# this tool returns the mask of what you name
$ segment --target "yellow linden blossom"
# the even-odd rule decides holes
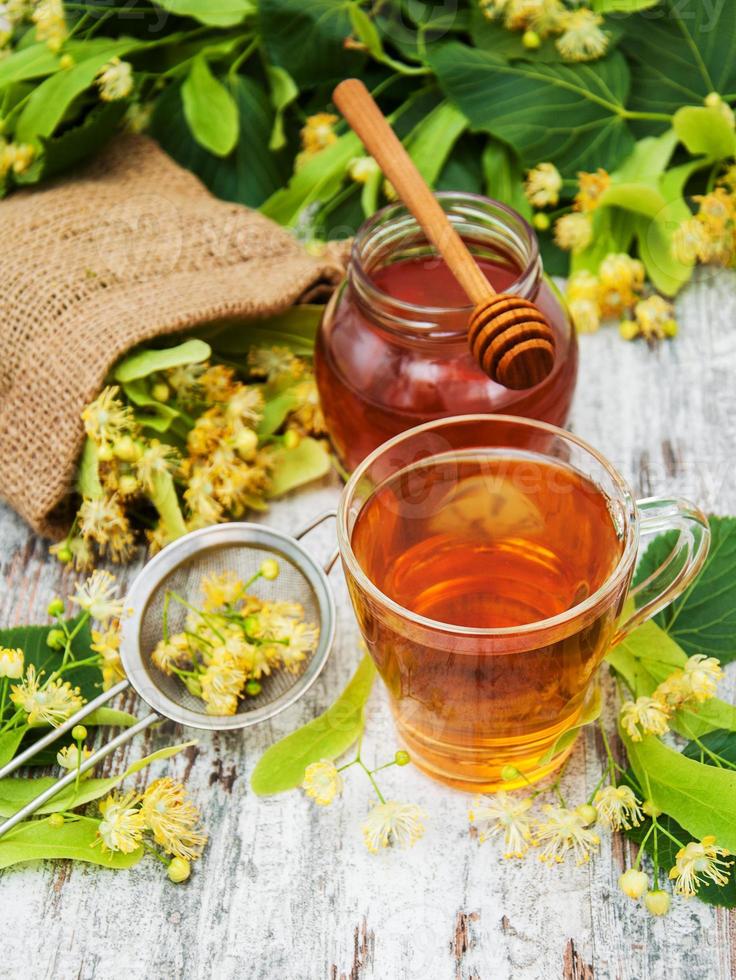
[[[556,167],[552,163],[544,162],[539,164],[534,168],[528,171],[525,182],[525,194],[532,207],[541,208],[557,205],[559,198],[559,193],[562,187],[562,178]]]
[[[57,763],[63,768],[70,771],[79,769],[79,766],[91,755],[90,751],[85,745],[80,752],[79,745],[71,744],[62,748],[57,754]],[[91,774],[91,769],[81,774],[82,779]]]
[[[698,889],[707,879],[718,885],[725,885],[728,881],[731,869],[729,863],[721,859],[730,855],[728,850],[715,845],[716,837],[709,835],[698,842],[694,840],[677,852],[675,865],[669,872],[670,879],[675,879],[674,892],[687,898],[695,896]]]
[[[577,62],[593,60],[601,57],[606,51],[608,44],[608,34],[600,28],[603,18],[586,7],[566,13],[562,20],[563,34],[556,40],[556,46],[565,61]]]
[[[302,148],[295,161],[295,171],[300,170],[309,159],[336,142],[338,137],[334,130],[334,126],[338,119],[336,115],[329,113],[322,112],[308,117],[305,124],[300,133]]]
[[[626,732],[633,742],[639,742],[645,734],[662,735],[668,731],[668,722],[670,715],[670,708],[663,702],[653,697],[641,696],[634,702],[628,701],[622,705],[620,716],[621,724]]]
[[[204,609],[210,611],[218,609],[235,603],[243,594],[245,587],[241,579],[233,572],[229,570],[220,574],[208,576],[203,579],[201,587],[204,597]]]
[[[113,619],[120,619],[124,612],[123,601],[113,597],[116,591],[115,578],[109,571],[97,569],[83,584],[76,584],[76,594],[70,597],[70,601],[78,606],[84,611],[89,613],[92,619],[104,624]]]
[[[191,662],[191,651],[188,637],[183,632],[171,636],[166,640],[160,640],[150,657],[154,665],[164,673],[171,676],[174,672],[173,668],[182,668]]]
[[[208,836],[199,829],[200,812],[187,796],[183,785],[167,777],[152,782],[143,794],[141,806],[141,814],[146,825],[152,832],[157,843],[161,845],[167,853],[187,861],[195,860],[200,856]]]
[[[204,673],[200,676],[201,696],[205,703],[207,715],[232,715],[237,712],[238,700],[246,681],[246,672],[227,651],[218,650],[211,658]]]
[[[676,709],[689,701],[703,702],[715,696],[718,681],[724,676],[718,659],[701,654],[695,654],[688,659],[683,669],[674,671],[667,679],[660,684],[654,693],[656,697]]]
[[[138,798],[134,792],[123,794],[112,794],[99,803],[99,807],[102,818],[98,829],[98,833],[104,848],[113,852],[131,853],[139,847],[146,826],[143,814],[137,806]]]
[[[133,431],[136,423],[131,409],[123,404],[119,397],[120,389],[116,386],[108,386],[103,389],[98,398],[86,406],[81,415],[87,435],[99,446],[111,446],[118,438]]]
[[[9,173],[22,174],[29,168],[35,156],[35,148],[30,144],[19,144],[5,141],[0,137],[0,179]]]
[[[635,320],[624,320],[620,325],[620,333],[625,340],[633,340],[640,336],[649,341],[661,340],[676,336],[678,329],[678,325],[674,317],[674,306],[657,293],[636,303],[634,311]]]
[[[133,89],[133,75],[131,63],[123,61],[118,57],[114,57],[99,70],[96,80],[100,93],[100,100],[107,102],[117,101],[127,97]]]
[[[402,847],[411,847],[423,836],[425,829],[423,821],[425,816],[420,807],[415,804],[387,801],[382,803],[374,803],[362,827],[364,843],[370,852],[374,854],[392,844]]]
[[[599,305],[603,317],[620,315],[634,304],[644,286],[645,278],[645,269],[641,262],[624,253],[607,255],[601,264],[598,271],[599,289]]]
[[[367,184],[379,171],[378,165],[371,157],[364,156],[351,160],[348,168],[348,173],[351,179],[357,183],[362,184]]]
[[[37,675],[34,665],[29,665],[22,683],[11,687],[10,700],[27,714],[28,725],[46,724],[56,727],[80,709],[84,703],[79,688],[72,688],[70,684],[59,679],[50,680],[43,686],[39,683],[41,675]]]
[[[92,638],[91,649],[100,654],[102,658],[103,687],[106,691],[118,681],[126,678],[119,652],[121,638],[119,624],[116,622],[104,631],[92,630]]]
[[[46,42],[48,48],[53,52],[58,52],[61,48],[66,37],[67,31],[62,0],[41,0],[35,7],[31,18],[36,27],[36,39],[40,42]]]
[[[85,539],[96,543],[101,554],[109,553],[113,561],[119,562],[128,560],[131,556],[135,546],[130,524],[120,501],[120,495],[115,493],[110,496],[104,496],[97,498],[84,498],[78,513],[79,527]]]
[[[266,378],[270,380],[281,375],[292,375],[296,377],[303,373],[304,366],[288,348],[277,346],[270,348],[253,348],[248,355],[248,369],[253,376]]]
[[[596,276],[586,270],[582,270],[573,274],[568,281],[567,292],[568,306],[575,326],[579,333],[594,333],[600,328],[600,310],[598,300],[600,289],[600,283]]]
[[[308,796],[314,799],[317,804],[321,806],[329,805],[341,791],[343,782],[340,774],[332,761],[324,759],[306,766],[302,787]]]
[[[638,827],[643,817],[640,803],[629,786],[608,786],[596,792],[593,802],[598,814],[599,821],[605,826],[615,831],[632,829],[630,827]]]
[[[19,648],[12,649],[0,646],[0,678],[18,679],[22,677],[24,668],[24,652]]]
[[[587,213],[593,212],[599,205],[601,197],[610,185],[611,178],[605,169],[599,168],[595,173],[583,172],[578,172],[578,181],[579,189],[574,202],[574,210]]]
[[[212,403],[226,403],[237,390],[238,386],[233,370],[223,365],[215,365],[208,368],[199,376],[198,383],[205,400]]]
[[[145,447],[135,464],[136,474],[141,484],[149,493],[154,491],[154,486],[157,478],[174,470],[178,464],[180,457],[175,447],[161,443],[153,438]]]
[[[527,30],[533,30],[543,37],[558,29],[565,11],[559,0],[510,0],[507,6],[505,14],[505,26],[510,30],[522,31]]]
[[[577,254],[581,252],[592,242],[593,232],[591,220],[587,214],[573,212],[561,217],[555,222],[554,231],[554,238],[557,245],[562,249]]]
[[[491,797],[478,797],[468,815],[470,821],[479,827],[479,839],[480,843],[502,836],[505,849],[504,857],[509,858],[513,857],[522,858],[528,850],[532,840],[531,821],[528,814],[533,802],[531,797],[519,798],[504,792],[500,792]]]
[[[598,835],[586,827],[586,821],[583,815],[564,807],[545,805],[543,809],[548,819],[537,825],[535,835],[537,843],[542,847],[539,857],[543,863],[562,863],[570,852],[578,865],[588,861],[592,852],[601,843]]]

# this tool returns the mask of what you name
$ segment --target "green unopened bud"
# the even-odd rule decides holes
[[[152,396],[157,402],[165,403],[169,400],[171,392],[169,386],[164,382],[158,382],[153,385],[151,392]]]
[[[512,765],[506,765],[501,772],[501,777],[504,782],[508,782],[523,778],[523,775],[518,768]]]
[[[295,429],[290,429],[284,434],[283,441],[284,447],[289,450],[294,449],[301,443],[301,435]]]
[[[246,694],[254,697],[261,693],[262,689],[261,685],[258,681],[254,680],[250,680],[246,683],[245,690]]]
[[[191,866],[189,862],[184,859],[175,856],[169,863],[167,873],[170,880],[175,883],[180,883],[185,881],[189,878],[191,871]]]
[[[643,812],[650,817],[659,817],[663,812],[660,808],[655,805],[652,800],[646,800],[642,806]]]
[[[140,457],[142,452],[140,447],[131,436],[126,435],[119,438],[115,443],[113,447],[113,452],[116,457],[122,461],[127,462],[136,462]]]
[[[57,650],[58,651],[64,649],[66,645],[66,634],[62,629],[54,628],[49,631],[46,640],[47,646],[53,650]]]
[[[236,450],[243,460],[248,461],[254,458],[258,444],[258,436],[252,429],[241,429],[236,438],[235,443]]]
[[[547,231],[550,227],[551,221],[548,215],[543,212],[538,212],[533,215],[532,222],[534,228],[540,231]]]
[[[260,574],[266,579],[270,581],[276,579],[279,574],[279,565],[277,561],[271,558],[263,561],[260,567]]]
[[[53,828],[57,829],[63,826],[65,822],[65,819],[62,813],[51,813],[48,818],[48,824]]]
[[[48,605],[47,610],[48,615],[52,617],[58,617],[63,615],[65,611],[65,606],[63,600],[56,596]]]
[[[255,615],[248,615],[244,620],[243,625],[247,636],[251,638],[257,638],[262,632],[262,627],[259,618]]]
[[[723,100],[721,96],[718,92],[713,91],[706,96],[704,100],[704,104],[708,107],[719,107]]]
[[[576,813],[583,821],[586,827],[595,823],[598,818],[598,812],[594,806],[586,803],[574,808]]]
[[[66,543],[56,550],[56,556],[59,561],[64,564],[68,564],[72,561],[73,555],[70,548]]]
[[[644,872],[631,868],[622,874],[619,878],[619,887],[627,896],[635,900],[640,899],[646,892],[648,888],[648,880],[647,876]]]
[[[541,46],[542,40],[540,35],[536,31],[528,30],[524,32],[522,39],[522,45],[528,50],[536,50]]]
[[[411,759],[408,752],[404,750],[399,750],[395,753],[394,760],[395,764],[399,766],[404,766],[410,763]]]
[[[668,892],[661,890],[654,890],[647,893],[645,897],[645,905],[650,914],[657,916],[664,916],[669,912],[671,904],[671,897]]]
[[[71,735],[74,740],[80,742],[84,742],[87,737],[88,732],[84,725],[76,725],[72,730]]]
[[[61,56],[59,63],[59,67],[63,70],[68,70],[74,66],[75,60],[71,54],[65,54]]]

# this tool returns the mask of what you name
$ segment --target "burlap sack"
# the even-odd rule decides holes
[[[180,168],[147,137],[122,137],[80,174],[37,190],[15,194],[0,204],[0,494],[40,533],[57,538],[69,524],[69,494],[84,436],[79,412],[98,392],[111,366],[129,348],[155,336],[190,329],[204,322],[265,316],[285,309],[321,284],[334,285],[341,273],[337,260],[309,256],[289,233],[254,211],[215,199],[192,174]]]

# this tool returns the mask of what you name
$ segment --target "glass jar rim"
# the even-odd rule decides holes
[[[385,299],[397,313],[405,313],[409,316],[445,316],[464,313],[469,317],[474,307],[472,303],[458,307],[443,306],[438,307],[415,304],[392,296],[379,288],[364,268],[360,253],[361,249],[392,211],[397,214],[403,213],[419,226],[406,207],[400,201],[383,206],[361,225],[356,234],[351,249],[351,268],[348,272],[358,279],[362,288],[380,299]],[[438,191],[435,195],[440,202],[474,204],[486,207],[490,205],[508,218],[508,225],[516,224],[525,236],[529,250],[525,267],[519,270],[519,276],[505,289],[508,293],[524,295],[525,290],[522,284],[540,262],[540,255],[538,241],[534,230],[521,214],[502,202],[473,192],[451,191]]]
[[[383,443],[361,462],[351,475],[342,492],[337,510],[337,538],[341,556],[355,580],[373,599],[392,612],[422,628],[457,636],[493,638],[517,638],[558,629],[584,616],[601,604],[613,593],[630,571],[638,549],[639,541],[638,512],[634,496],[626,481],[605,457],[586,442],[573,434],[549,423],[517,416],[497,414],[467,414],[434,420],[407,430]],[[367,576],[354,553],[348,527],[348,509],[356,489],[369,467],[384,453],[412,436],[453,424],[479,423],[494,422],[517,425],[543,431],[574,444],[594,458],[609,475],[625,503],[626,527],[626,544],[615,568],[594,593],[581,602],[552,617],[513,627],[476,628],[453,624],[427,618],[408,609],[385,594]]]

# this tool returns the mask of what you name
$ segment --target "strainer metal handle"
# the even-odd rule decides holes
[[[293,535],[296,540],[300,540],[310,532],[326,521],[332,519],[337,520],[337,512],[334,508],[323,512],[310,521],[297,532]],[[323,566],[325,573],[329,575],[339,557],[339,549],[335,548],[327,562]]]

